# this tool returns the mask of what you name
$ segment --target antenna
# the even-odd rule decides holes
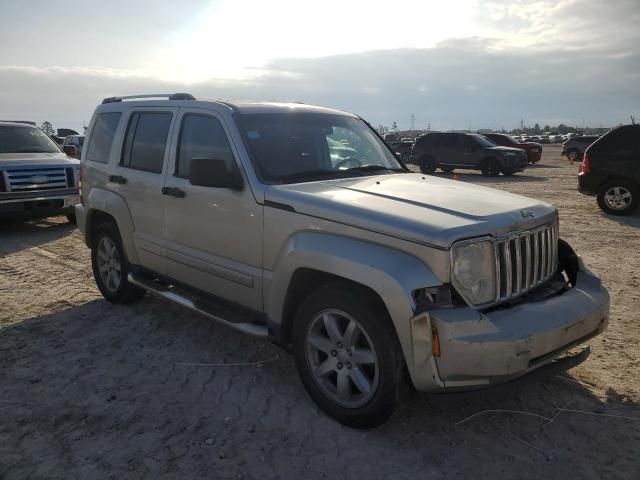
[[[635,117],[634,115],[630,115],[631,123],[633,125],[635,125]]]

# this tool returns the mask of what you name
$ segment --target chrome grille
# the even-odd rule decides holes
[[[48,190],[69,188],[74,186],[73,171],[70,176],[64,167],[43,167],[34,169],[12,169],[6,171],[7,190],[11,192],[32,191]]]
[[[548,280],[555,273],[557,262],[558,224],[556,222],[534,229],[500,238],[496,242],[496,303],[520,296]]]

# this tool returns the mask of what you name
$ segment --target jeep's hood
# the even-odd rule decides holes
[[[530,198],[464,182],[419,174],[391,174],[385,175],[311,182],[302,184],[276,185],[269,187],[265,194],[265,200],[292,207],[296,212],[421,243],[447,248],[457,239],[488,235],[500,236],[509,232],[528,229],[555,219],[557,210],[550,205]]]
[[[5,168],[9,166],[15,167],[34,166],[47,164],[58,165],[79,165],[79,160],[69,157],[63,153],[0,153],[0,168]]]

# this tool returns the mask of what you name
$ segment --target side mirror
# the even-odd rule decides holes
[[[242,178],[237,170],[231,171],[228,169],[225,161],[221,159],[196,157],[191,159],[189,170],[189,180],[192,185],[219,188],[228,188],[234,190],[243,190],[243,185]]]
[[[77,148],[73,145],[64,145],[63,148],[64,153],[69,156],[74,157],[78,155]]]

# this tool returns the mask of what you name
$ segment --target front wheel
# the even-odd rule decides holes
[[[481,169],[482,175],[487,176],[497,176],[500,172],[500,168],[498,162],[495,158],[487,158],[482,161],[481,165]]]
[[[437,166],[434,159],[430,156],[426,155],[421,157],[419,161],[419,166],[422,173],[427,174],[432,174],[436,170]]]
[[[357,428],[372,428],[385,422],[394,411],[401,386],[404,361],[391,321],[372,295],[347,283],[337,282],[319,289],[304,300],[295,317],[293,331],[293,350],[297,368],[305,389],[321,410],[344,425]]]
[[[99,226],[95,232],[91,255],[93,273],[98,288],[105,299],[113,303],[130,303],[142,297],[145,291],[128,282],[128,275],[130,271],[130,266],[123,248],[117,227],[112,223],[106,223]]]
[[[622,179],[609,182],[601,187],[597,195],[597,201],[600,208],[607,213],[620,216],[632,214],[638,207],[640,203],[640,189],[635,183]]]

